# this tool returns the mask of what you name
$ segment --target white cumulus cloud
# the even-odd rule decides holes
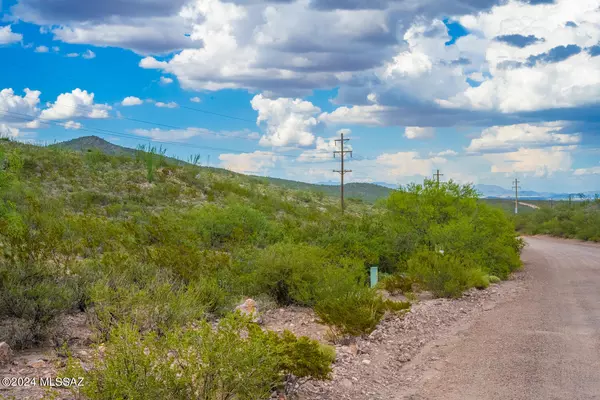
[[[23,39],[23,35],[12,32],[12,28],[11,24],[6,26],[0,26],[0,45],[10,44],[12,43],[19,42]]]
[[[133,96],[129,96],[125,98],[124,98],[122,102],[120,103],[124,106],[135,106],[143,104],[143,102],[140,98]]]
[[[177,106],[179,105],[175,102],[170,102],[166,103],[162,102],[156,102],[155,105],[156,107],[163,108],[171,108],[171,109],[179,107]]]
[[[64,123],[63,122],[62,126],[69,130],[77,130],[81,129],[83,125],[79,122],[73,121],[68,121]]]
[[[312,145],[315,140],[314,130],[319,123],[317,117],[321,110],[310,102],[299,99],[285,98],[270,99],[260,94],[254,97],[251,102],[252,108],[258,112],[257,124],[264,122],[267,124],[266,133],[260,140],[260,145],[265,146],[281,147],[290,146],[300,146],[304,147]]]
[[[524,147],[529,148],[558,146],[562,145],[567,146],[578,144],[581,140],[580,134],[564,134],[559,131],[565,126],[565,122],[557,121],[534,125],[532,124],[522,124],[503,126],[496,126],[484,129],[479,137],[473,139],[467,149],[470,152],[488,152],[511,151]]]
[[[435,135],[435,128],[427,127],[406,127],[404,135],[407,139],[432,139]]]
[[[69,93],[64,93],[59,95],[54,103],[49,103],[48,108],[43,110],[41,114],[41,119],[58,120],[63,120],[77,118],[81,118],[104,119],[109,117],[108,111],[113,108],[106,104],[96,104],[94,101],[94,94],[78,88]]]

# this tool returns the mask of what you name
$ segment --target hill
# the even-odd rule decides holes
[[[86,136],[55,144],[48,147],[55,147],[77,151],[86,152],[92,150],[97,150],[108,155],[129,156],[136,157],[138,150],[125,147],[113,144],[97,136]],[[350,201],[354,199],[370,203],[374,203],[376,200],[387,197],[391,192],[390,188],[375,184],[367,183],[351,183],[344,185],[346,198]],[[313,184],[302,182],[269,177],[255,177],[258,179],[264,179],[270,183],[289,189],[304,191],[319,192],[329,196],[339,197],[340,189],[340,185],[318,184]],[[188,164],[184,161],[169,157],[166,157],[167,160],[178,165]],[[226,171],[226,170],[218,168],[212,168],[210,169]]]

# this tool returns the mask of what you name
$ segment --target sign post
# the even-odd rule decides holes
[[[372,266],[370,269],[370,282],[371,288],[375,287],[377,285],[378,281],[378,266]]]

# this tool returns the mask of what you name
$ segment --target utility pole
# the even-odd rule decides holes
[[[519,185],[519,181],[516,177],[513,184],[513,188],[515,189],[515,214],[518,214],[518,190],[520,189]]]
[[[445,174],[440,174],[440,170],[438,168],[437,171],[434,175],[433,175],[435,179],[436,177],[437,182],[437,186],[439,186],[440,182],[440,176],[442,176]]]
[[[345,150],[345,143],[351,139],[344,139],[344,135],[345,134],[341,133],[341,138],[335,140],[337,146],[338,141],[340,144],[340,149],[333,152],[335,158],[339,153],[341,162],[341,170],[333,170],[333,172],[338,172],[341,176],[341,208],[342,214],[344,211],[344,176],[346,173],[353,172],[350,170],[344,170],[344,163],[345,155],[349,153],[352,158],[352,150]]]
[[[210,167],[210,155],[207,155],[207,167]]]

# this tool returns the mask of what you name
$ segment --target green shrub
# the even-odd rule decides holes
[[[89,287],[90,308],[95,326],[101,335],[106,336],[115,324],[123,322],[128,322],[133,324],[143,331],[155,331],[161,333],[178,326],[201,319],[211,310],[216,310],[222,305],[218,297],[206,286],[199,284],[188,287],[173,279],[167,272],[140,264],[133,264],[128,269],[121,272],[113,271],[106,276],[95,280]]]
[[[391,294],[404,293],[411,292],[413,283],[412,279],[404,274],[385,275],[378,283],[378,287],[389,292]]]
[[[329,325],[336,335],[345,335],[358,336],[370,333],[374,330],[386,311],[385,301],[377,294],[375,289],[368,288],[366,284],[366,274],[363,267],[358,263],[348,262],[345,267],[330,268],[322,271],[316,290],[316,303],[314,307],[316,313],[323,323]]]
[[[78,300],[76,289],[78,285],[77,278],[65,274],[49,265],[31,264],[25,264],[9,265],[0,261],[0,318],[10,318],[19,327],[14,327],[19,334],[12,337],[10,333],[11,326],[5,328],[5,334],[9,337],[1,337],[0,341],[6,341],[13,345],[22,348],[40,344],[48,337],[58,316],[72,311],[76,308]]]
[[[413,256],[408,262],[408,274],[421,284],[423,288],[430,291],[435,295],[439,297],[460,297],[464,291],[472,287],[481,288],[487,287],[489,283],[485,274],[469,260],[450,255],[443,255],[435,252],[423,251]]]
[[[332,355],[330,351],[324,351],[318,342],[305,338],[297,338],[287,331],[282,337],[272,332],[266,332],[240,315],[230,315],[220,321],[216,328],[205,322],[193,329],[172,329],[163,337],[140,334],[136,327],[129,325],[118,325],[111,333],[104,354],[96,357],[91,368],[84,370],[78,362],[71,359],[66,373],[84,377],[86,385],[78,389],[89,400],[130,399],[205,399],[224,400],[229,399],[252,400],[268,398],[275,387],[283,388],[286,375],[307,379],[330,379]]]
[[[325,257],[323,250],[312,246],[283,243],[278,243],[258,252],[255,259],[248,261],[255,266],[250,278],[254,283],[253,293],[268,293],[279,305],[288,305],[293,304],[310,305],[314,304],[316,297],[315,292],[319,283],[319,276],[324,268],[330,268]]]

